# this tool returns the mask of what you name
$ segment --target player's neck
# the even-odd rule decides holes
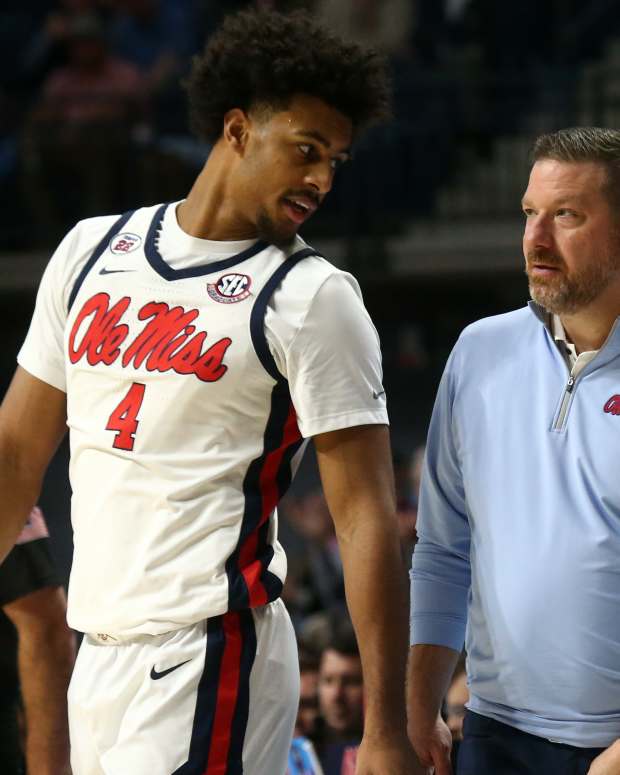
[[[238,198],[234,192],[234,176],[231,172],[230,158],[216,144],[202,170],[196,179],[186,199],[177,207],[177,217],[179,225],[183,231],[192,236],[204,239],[226,241],[252,239],[257,236],[255,225],[241,215]]]

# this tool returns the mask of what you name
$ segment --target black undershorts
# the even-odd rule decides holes
[[[48,538],[41,538],[22,544],[16,545],[0,565],[0,607],[32,592],[47,587],[58,586],[62,583],[54,565],[50,550]]]

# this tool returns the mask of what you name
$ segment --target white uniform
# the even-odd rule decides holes
[[[71,446],[72,517],[75,549],[69,592],[69,625],[92,636],[87,642],[141,642],[143,636],[154,636],[194,627],[199,622],[260,608],[279,598],[287,563],[277,539],[276,504],[287,488],[306,437],[345,427],[386,422],[377,334],[364,309],[355,279],[326,262],[298,237],[288,253],[260,242],[218,243],[190,237],[178,227],[174,206],[160,205],[117,217],[89,219],[78,224],[60,245],[43,277],[31,328],[18,358],[22,368],[66,393]]]

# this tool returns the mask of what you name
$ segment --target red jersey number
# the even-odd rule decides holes
[[[111,414],[106,426],[106,430],[118,431],[112,444],[114,448],[130,451],[134,449],[135,437],[139,423],[137,418],[144,398],[145,385],[141,383],[133,383],[128,392]]]

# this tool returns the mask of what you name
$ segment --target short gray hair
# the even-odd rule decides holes
[[[595,127],[572,127],[541,135],[535,141],[531,151],[532,163],[547,159],[563,162],[592,162],[600,164],[607,172],[606,193],[613,208],[620,208],[620,130]]]

